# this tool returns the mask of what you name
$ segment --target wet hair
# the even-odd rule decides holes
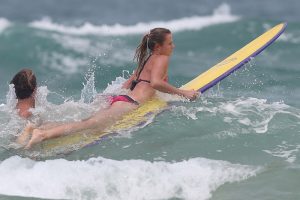
[[[136,50],[134,58],[137,61],[138,65],[136,72],[138,74],[141,70],[146,61],[148,56],[149,56],[148,50],[150,51],[150,55],[153,50],[154,50],[155,44],[159,44],[162,45],[165,40],[166,36],[166,35],[171,34],[171,31],[169,29],[163,28],[153,28],[155,29],[151,29],[149,33],[143,36],[142,40],[141,41]]]
[[[11,81],[10,84],[14,84],[15,91],[17,99],[24,99],[28,98],[32,95],[35,90],[37,85],[36,81],[36,77],[32,71],[33,70],[27,69],[23,69],[16,74]]]

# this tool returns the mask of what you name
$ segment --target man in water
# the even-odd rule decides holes
[[[27,69],[23,69],[17,73],[13,78],[10,83],[14,85],[14,86],[16,97],[18,101],[17,102],[16,109],[18,109],[18,112],[19,116],[26,119],[33,115],[32,114],[29,110],[35,107],[35,95],[37,86],[36,77],[32,71],[33,70]]]

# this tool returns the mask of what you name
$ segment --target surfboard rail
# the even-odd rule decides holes
[[[242,48],[237,51],[226,58],[205,72],[201,74],[183,86],[181,87],[184,89],[194,89],[199,91],[203,93],[207,90],[212,87],[238,69],[250,61],[254,57],[256,56],[273,43],[286,29],[287,23],[281,23],[270,29],[258,37],[253,40]]]

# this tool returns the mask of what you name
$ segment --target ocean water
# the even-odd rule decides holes
[[[0,199],[134,199],[241,200],[259,199],[264,200],[300,200],[300,66],[299,62],[300,42],[300,2],[295,0],[236,1],[232,0],[222,1],[189,0],[185,1],[160,0],[142,1],[103,0],[99,1],[60,0],[42,1],[1,0],[0,15]],[[110,137],[95,145],[68,153],[56,155],[54,151],[45,156],[36,151],[19,156],[20,151],[13,151],[14,139],[27,122],[16,116],[14,92],[9,85],[12,76],[23,67],[32,68],[38,77],[37,107],[32,111],[41,121],[56,122],[65,122],[83,119],[106,106],[105,95],[123,92],[118,88],[135,68],[134,51],[142,36],[154,27],[166,27],[172,30],[176,47],[170,63],[169,73],[170,83],[179,87],[234,52],[271,27],[282,22],[288,22],[288,27],[277,41],[239,70],[208,91],[194,102],[187,102],[175,96],[162,95],[170,104],[169,108],[154,118],[149,119],[147,126]]]

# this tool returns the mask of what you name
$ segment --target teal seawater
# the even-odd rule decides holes
[[[2,2],[0,11],[0,146],[0,199],[214,199],[299,199],[300,160],[300,84],[300,66],[299,62],[300,42],[300,15],[296,8],[300,3],[296,1],[256,1],[252,2],[220,1],[182,1],[174,3],[170,1],[132,1],[136,6],[120,1],[49,1],[39,2],[31,0],[24,5],[20,0],[11,0]],[[30,152],[15,151],[12,147],[15,136],[21,131],[26,122],[15,115],[14,104],[15,100],[9,85],[12,76],[23,67],[32,68],[37,75],[39,87],[36,108],[33,112],[42,120],[51,122],[80,120],[87,117],[100,108],[106,106],[105,95],[120,92],[119,86],[135,68],[134,51],[142,35],[154,26],[166,26],[172,30],[176,47],[170,63],[169,75],[171,83],[179,87],[228,56],[273,26],[284,21],[288,23],[286,31],[273,44],[243,67],[204,94],[194,102],[187,102],[175,96],[162,95],[170,104],[169,108],[154,118],[149,118],[148,125],[142,128],[133,129],[106,139],[96,145],[59,155],[54,152],[42,156],[37,150]]]

